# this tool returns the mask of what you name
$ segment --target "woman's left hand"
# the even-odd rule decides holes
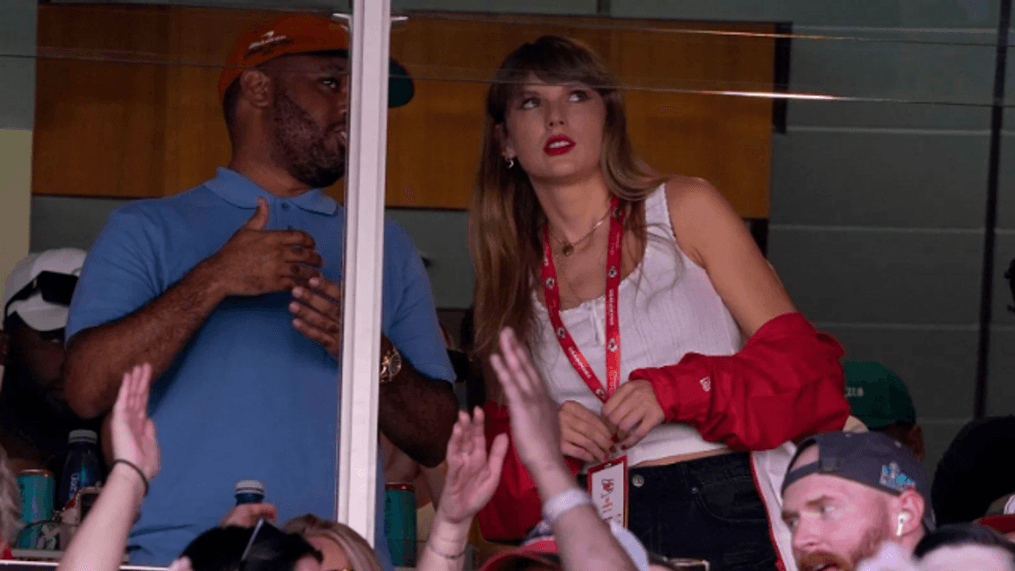
[[[438,506],[438,514],[451,524],[469,523],[475,515],[490,500],[497,488],[508,446],[508,436],[502,433],[496,437],[488,455],[484,430],[484,415],[482,409],[477,406],[471,419],[466,412],[460,412],[448,444],[446,460],[448,468],[445,484]]]
[[[639,442],[655,427],[666,419],[650,382],[640,379],[630,381],[621,385],[607,401],[604,405],[601,412],[610,429],[614,431],[622,448],[630,448]]]

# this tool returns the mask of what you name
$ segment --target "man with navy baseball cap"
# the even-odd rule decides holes
[[[799,445],[782,485],[783,503],[782,517],[791,531],[794,558],[801,571],[852,571],[860,561],[874,556],[884,542],[894,542],[910,553],[927,531],[934,528],[934,519],[930,508],[929,481],[922,466],[909,449],[887,436],[876,432],[864,433],[828,432],[811,437]]]

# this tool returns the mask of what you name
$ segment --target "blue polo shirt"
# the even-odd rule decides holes
[[[222,302],[197,331],[170,368],[152,387],[149,411],[157,426],[162,453],[162,471],[154,481],[131,536],[132,563],[166,565],[198,534],[216,525],[234,504],[233,486],[240,479],[258,479],[266,484],[268,501],[277,505],[280,521],[310,512],[329,519],[333,516],[339,380],[337,362],[319,345],[292,328],[288,291],[251,297],[231,297]],[[267,199],[271,211],[267,229],[300,229],[312,235],[324,260],[323,275],[336,282],[341,281],[345,210],[317,189],[288,200],[274,196],[236,172],[222,168],[214,179],[174,197],[132,202],[114,211],[87,255],[71,306],[66,336],[129,315],[163,293],[201,261],[213,254],[253,215],[258,195]],[[454,379],[440,334],[427,275],[409,237],[395,223],[385,223],[382,330],[416,369],[433,379]],[[392,567],[383,531],[384,478],[378,453],[376,547],[386,568]]]

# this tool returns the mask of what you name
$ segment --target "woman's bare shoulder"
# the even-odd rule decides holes
[[[685,176],[672,176],[666,183],[667,206],[675,237],[682,250],[701,266],[704,262],[702,252],[709,242],[729,230],[731,226],[742,223],[727,201],[717,189],[705,179]]]
[[[671,213],[689,207],[698,207],[707,206],[709,202],[727,203],[719,191],[706,179],[681,175],[672,175],[666,181],[666,190],[667,200]]]

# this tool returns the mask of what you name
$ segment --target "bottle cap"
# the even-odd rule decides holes
[[[70,444],[81,442],[93,444],[97,443],[98,439],[97,432],[90,430],[74,430],[70,432],[68,440]]]
[[[262,497],[266,495],[266,487],[261,481],[255,480],[239,480],[235,486],[235,494],[260,494]]]

